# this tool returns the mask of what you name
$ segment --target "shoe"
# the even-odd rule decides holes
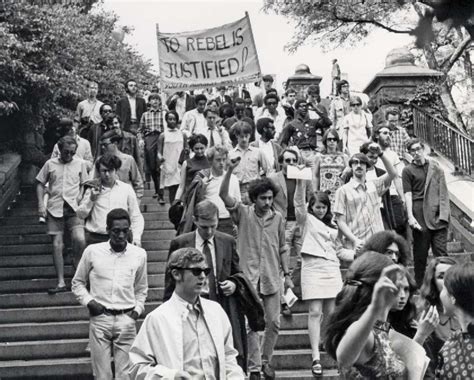
[[[320,360],[314,360],[312,364],[311,373],[312,371],[313,377],[317,378],[321,378],[323,375],[323,370]]]
[[[260,372],[250,372],[249,376],[249,380],[259,380],[261,379],[261,375]]]
[[[60,293],[66,292],[68,291],[67,286],[57,286],[54,288],[49,288],[48,290],[48,294],[53,295]]]
[[[39,217],[39,223],[42,224],[46,224],[46,219],[43,217]]]
[[[281,314],[286,317],[290,317],[292,316],[292,312],[290,308],[289,308],[287,304],[282,304],[281,307]]]
[[[262,366],[262,370],[264,377],[265,380],[274,380],[275,378],[275,371],[271,366],[269,363],[264,363]]]
[[[154,193],[152,197],[153,198],[155,199],[158,198],[158,193]]]
[[[159,197],[158,201],[160,205],[165,205],[166,202],[165,201],[163,198],[164,197]]]

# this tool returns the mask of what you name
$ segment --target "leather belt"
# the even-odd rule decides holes
[[[121,310],[109,309],[105,308],[107,309],[104,309],[104,314],[107,314],[115,316],[118,315],[125,314],[133,310],[134,310],[134,308],[122,309]]]

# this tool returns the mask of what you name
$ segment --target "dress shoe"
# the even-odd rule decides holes
[[[269,363],[264,363],[262,366],[262,370],[264,377],[265,380],[274,380],[275,378],[275,371],[271,366]]]
[[[250,372],[249,379],[250,380],[259,380],[261,379],[261,375],[260,372]]]
[[[57,286],[54,288],[49,288],[48,290],[48,294],[52,295],[60,293],[67,292],[68,290],[66,286]]]

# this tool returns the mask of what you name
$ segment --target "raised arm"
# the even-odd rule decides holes
[[[229,161],[229,164],[220,188],[219,195],[223,201],[226,207],[230,208],[234,206],[236,201],[229,193],[229,189],[230,179],[233,171],[239,164],[241,160],[240,156],[235,158]]]

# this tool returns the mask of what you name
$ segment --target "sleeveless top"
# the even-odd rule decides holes
[[[402,380],[407,378],[407,370],[405,364],[397,354],[393,350],[390,343],[389,336],[390,324],[386,322],[377,321],[374,326],[373,330],[374,336],[374,346],[372,356],[367,363],[354,365],[349,371],[345,378],[357,380],[368,379],[393,380]]]
[[[175,185],[179,185],[180,181],[180,168],[178,163],[180,155],[183,149],[183,143],[184,139],[183,134],[180,130],[175,130],[165,129],[164,133],[163,156],[165,159],[161,166],[160,179],[160,188],[163,188]]]

